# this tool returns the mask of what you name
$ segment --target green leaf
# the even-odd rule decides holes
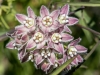
[[[66,62],[59,67],[52,73],[49,75],[57,75],[69,65],[76,57],[77,56],[73,57],[72,59],[67,60],[67,62]]]
[[[7,29],[11,29],[10,28],[6,22],[5,21],[3,17],[1,15],[0,18],[2,22]]]

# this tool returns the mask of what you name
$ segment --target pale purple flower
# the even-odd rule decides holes
[[[67,48],[68,59],[70,59],[70,57],[72,57],[78,54],[85,53],[87,52],[87,48],[86,48],[83,46],[78,44],[81,40],[81,38],[77,38],[79,39],[74,40],[71,42],[70,43]]]
[[[49,48],[46,46],[41,49],[37,49],[33,51],[34,61],[36,65],[37,69],[39,65],[43,71],[47,72],[50,68],[52,66],[54,68],[58,67],[59,64],[56,58],[55,54],[55,50],[51,48]]]
[[[46,44],[47,40],[47,38],[45,37],[47,37],[41,30],[37,30],[37,32],[36,30],[32,37],[27,43],[26,47],[27,49],[31,49],[36,47],[36,49],[40,49]]]
[[[14,33],[10,34],[8,33],[7,35],[13,39],[13,40],[6,45],[7,48],[12,49],[18,49],[19,51],[20,47],[21,47],[29,40],[29,36],[25,33],[21,34],[19,34],[19,31],[15,31]]]
[[[16,16],[17,20],[22,24],[20,26],[16,26],[15,29],[15,30],[19,30],[23,32],[27,32],[34,31],[36,28],[36,17],[33,11],[29,6],[27,9],[28,16],[21,14],[16,14]]]
[[[58,28],[58,24],[57,19],[59,14],[59,10],[55,10],[52,12],[50,13],[52,14],[50,14],[48,9],[44,6],[42,4],[40,11],[40,16],[42,16],[38,18],[39,22],[38,24],[40,29],[44,32],[44,33],[53,31],[57,29]]]
[[[60,27],[64,26],[64,31],[67,31],[68,33],[68,29],[71,34],[71,31],[70,30],[67,26],[75,25],[74,24],[78,23],[78,19],[73,17],[71,17],[67,14],[69,14],[69,5],[67,4],[65,5],[61,8],[59,17],[58,18],[58,22],[60,23]]]
[[[73,40],[73,37],[70,35],[66,33],[65,33],[58,29],[58,30],[55,31],[50,33],[49,36],[48,46],[55,49],[59,52],[63,54],[64,53],[64,49],[63,44],[65,42],[69,42]]]

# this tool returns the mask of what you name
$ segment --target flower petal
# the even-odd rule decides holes
[[[59,10],[55,10],[49,15],[54,19],[52,20],[56,20],[57,19],[59,14]]]
[[[15,30],[19,30],[23,32],[28,32],[29,30],[23,25],[19,25],[21,26],[17,26],[16,25]]]
[[[24,42],[28,41],[29,38],[27,34],[26,33],[22,35],[21,40]]]
[[[41,17],[45,17],[45,16],[49,15],[49,11],[48,11],[47,7],[46,7],[43,5],[42,4],[40,11],[40,13]]]
[[[86,48],[83,46],[79,45],[75,45],[75,49],[76,48],[78,53],[86,53],[87,52],[87,48]]]
[[[21,47],[18,53],[18,57],[21,62],[22,62],[23,56],[26,54],[26,50],[25,46],[27,45],[25,45]]]
[[[64,5],[61,9],[61,10],[60,14],[64,14],[68,15],[69,11],[69,5],[68,4]]]
[[[28,17],[35,19],[35,15],[33,11],[30,7],[29,5],[27,9]]]
[[[62,42],[68,42],[73,40],[73,37],[70,35],[66,33],[61,33],[62,38]]]
[[[22,63],[28,61],[29,55],[29,53],[26,53],[21,60]]]
[[[42,63],[43,61],[42,56],[38,54],[35,59],[35,63],[38,65]]]
[[[64,49],[63,44],[54,44],[55,50],[61,53],[62,55],[64,53]]]
[[[49,60],[52,66],[53,64],[54,66],[56,59],[55,54],[53,53],[52,52]]]
[[[10,42],[5,46],[9,49],[14,49],[13,43],[14,45],[15,41],[12,41]]]
[[[79,20],[78,19],[73,17],[69,17],[68,20],[69,20],[67,25],[70,26],[75,24],[78,23]]]
[[[45,44],[46,43],[45,40],[41,42],[42,43],[37,44],[37,49],[41,49]]]
[[[22,25],[24,20],[25,21],[27,17],[28,16],[26,16],[22,14],[16,14],[16,18]]]
[[[77,57],[78,62],[83,62],[83,58],[79,55]]]
[[[30,39],[27,44],[26,47],[26,49],[31,49],[35,47],[36,45],[36,43],[32,40],[34,39]]]
[[[65,32],[69,32],[71,34],[72,33],[71,30],[66,26],[68,25],[64,26],[64,30]]]
[[[41,68],[44,72],[45,70],[47,74],[47,70],[49,70],[50,66],[50,65],[51,64],[47,63],[44,62],[41,67]]]
[[[73,46],[78,44],[81,40],[81,38],[80,38],[73,40],[69,45],[69,46]]]

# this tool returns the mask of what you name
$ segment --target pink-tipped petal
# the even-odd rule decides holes
[[[73,46],[78,44],[81,40],[81,38],[80,38],[73,40],[69,45],[69,46]]]
[[[76,57],[72,62],[71,64],[74,65],[78,65],[78,61]]]
[[[15,30],[18,30],[22,32],[28,32],[29,30],[23,25],[19,25],[21,26],[17,26],[16,25]]]
[[[42,4],[40,11],[40,15],[43,17],[47,16],[48,14],[49,16],[49,12],[47,8],[48,7],[46,7],[43,5]]]
[[[70,35],[66,33],[61,33],[62,38],[62,42],[68,42],[73,40],[73,37]]]
[[[50,59],[49,59],[51,64],[54,65],[56,60],[55,54],[53,53],[51,53]]]
[[[50,65],[51,64],[47,63],[44,62],[41,67],[41,68],[44,72],[45,70],[47,74],[47,70],[49,70],[50,66]]]
[[[38,54],[35,59],[35,63],[38,65],[42,63],[43,61],[42,56]]]
[[[78,19],[73,17],[69,17],[68,20],[69,20],[67,25],[70,26],[78,23],[79,20]]]
[[[35,47],[36,45],[36,43],[32,40],[34,39],[30,39],[27,44],[26,47],[26,49],[31,49]]]
[[[27,16],[20,14],[16,14],[16,18],[22,25],[23,23],[23,21],[25,21],[27,17]]]
[[[49,15],[54,19],[52,20],[56,20],[57,19],[59,14],[59,10],[55,10]]]
[[[42,43],[37,44],[37,49],[41,49],[45,44],[46,43],[45,40],[41,42]]]
[[[75,45],[75,49],[76,48],[78,53],[86,53],[87,52],[87,48],[86,48],[83,46],[79,45]]]
[[[35,19],[35,15],[33,11],[30,7],[29,5],[27,9],[28,17]]]
[[[63,44],[54,44],[55,50],[62,54],[64,53],[64,49]]]
[[[79,55],[77,57],[78,62],[83,62],[83,58]]]
[[[12,41],[10,42],[5,46],[9,49],[14,49],[13,43],[14,45],[15,41]]]
[[[26,33],[22,35],[21,40],[24,42],[28,41],[29,38],[27,34]]]
[[[71,30],[66,26],[68,25],[64,26],[64,31],[70,33],[71,34],[72,33]]]
[[[64,14],[68,15],[69,11],[69,5],[68,4],[64,5],[61,9],[61,10],[60,14]]]

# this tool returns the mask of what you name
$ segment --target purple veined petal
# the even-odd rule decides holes
[[[51,40],[50,38],[50,41],[48,43],[48,47],[53,48],[54,48],[54,45],[52,44],[54,44]]]
[[[55,50],[62,54],[64,53],[64,49],[63,44],[54,44]]]
[[[6,48],[10,49],[14,49],[13,43],[14,45],[15,41],[10,41],[6,46]]]
[[[28,60],[29,56],[29,53],[26,53],[21,60],[22,63],[30,60]]]
[[[54,21],[52,26],[47,28],[48,31],[51,32],[56,30],[59,26],[58,27],[58,22],[56,21]]]
[[[26,50],[25,46],[27,45],[25,45],[21,47],[18,53],[18,57],[21,62],[22,62],[22,60],[23,56],[26,54]]]
[[[75,49],[76,48],[78,53],[86,53],[87,52],[87,48],[86,48],[83,46],[79,45],[75,45]]]
[[[68,42],[73,40],[73,37],[70,35],[66,33],[61,33],[62,38],[62,42]]]
[[[61,10],[60,14],[64,14],[68,15],[69,11],[69,5],[68,4],[64,5],[61,9]]]
[[[64,62],[64,59],[62,58],[63,59],[58,59],[59,66],[60,64],[61,66]]]
[[[71,63],[73,65],[78,65],[78,61],[76,57]]]
[[[56,60],[55,54],[53,53],[51,53],[50,58],[49,60],[51,65],[54,65]]]
[[[52,20],[56,20],[58,18],[60,11],[59,10],[55,10],[49,15],[54,19]]]
[[[40,13],[41,17],[45,17],[45,16],[49,15],[49,12],[46,6],[42,5],[40,11]]]
[[[69,17],[68,20],[69,20],[67,25],[70,26],[78,23],[79,20],[78,19],[73,17]]]
[[[79,38],[74,40],[68,45],[70,46],[74,46],[78,44],[81,40],[81,38]]]
[[[72,65],[69,64],[66,68],[68,69],[66,70],[71,70]]]
[[[64,27],[64,31],[70,33],[71,35],[72,32],[71,31],[67,26],[66,24]]]
[[[35,57],[35,61],[36,65],[42,64],[41,63],[45,60],[41,58],[43,57],[39,54]]]
[[[77,57],[78,62],[83,62],[83,58],[79,55]]]
[[[47,75],[47,72],[50,68],[50,64],[48,63],[46,63],[44,62],[41,67],[42,70],[46,72]]]
[[[28,41],[29,38],[27,34],[26,33],[22,35],[21,40],[24,42]]]
[[[46,27],[41,24],[40,23],[39,28],[44,32],[42,33],[46,33],[50,31],[46,29],[48,28]]]
[[[40,49],[45,45],[46,41],[44,39],[42,42],[37,44],[37,49]]]
[[[27,9],[28,17],[35,19],[35,15],[33,11],[29,5]]]
[[[15,30],[19,30],[23,32],[28,32],[29,30],[23,25],[19,25],[21,26],[17,26],[16,25]]]
[[[27,44],[26,47],[26,49],[31,49],[35,47],[36,45],[36,43],[32,40],[34,39],[30,39]]]
[[[27,17],[28,16],[26,16],[22,14],[16,14],[16,18],[22,25],[24,20],[25,21]]]

